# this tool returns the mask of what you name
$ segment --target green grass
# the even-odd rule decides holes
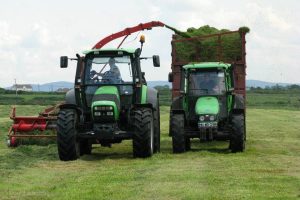
[[[299,132],[300,111],[252,109],[247,109],[247,147],[246,152],[233,154],[227,150],[228,142],[201,143],[197,140],[192,140],[192,152],[176,155],[172,154],[171,140],[168,136],[168,107],[161,107],[162,147],[161,152],[148,159],[133,159],[131,141],[126,141],[111,148],[105,148],[93,145],[93,155],[86,155],[75,161],[69,162],[62,162],[58,160],[56,145],[52,144],[46,146],[24,145],[14,149],[10,149],[5,146],[5,137],[10,121],[7,117],[9,106],[0,106],[0,136],[1,140],[0,147],[0,199],[231,199],[300,199],[300,136]],[[18,106],[20,113],[34,114],[44,108],[40,106]]]
[[[247,107],[253,108],[284,109],[295,110],[300,110],[300,100],[299,91],[287,90],[279,91],[265,90],[260,91],[248,91],[246,97]],[[13,104],[22,105],[43,105],[45,106],[50,105],[54,105],[60,103],[64,101],[64,94],[56,93],[25,93],[23,94],[19,94],[16,98],[15,94],[0,94],[0,105],[15,105]],[[171,91],[166,88],[159,89],[160,97],[160,105],[166,106],[170,106],[171,100]]]
[[[13,104],[22,105],[54,105],[63,101],[64,101],[64,98],[65,94],[61,93],[40,93],[34,92],[32,93],[28,93],[18,94],[17,96],[14,94],[0,94],[0,105],[15,105]]]
[[[299,110],[300,106],[300,96],[298,92],[294,94],[291,90],[291,92],[285,93],[261,93],[249,92],[247,95],[247,107],[263,108],[278,109],[276,108],[283,109],[295,109]]]

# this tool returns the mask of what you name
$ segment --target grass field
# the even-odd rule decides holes
[[[32,93],[18,94],[17,96],[14,94],[0,94],[0,105],[15,105],[13,104],[22,105],[54,105],[64,100],[65,94],[63,93],[44,93],[40,92],[42,93]]]
[[[52,144],[46,146],[26,145],[13,149],[6,148],[5,137],[10,121],[7,117],[10,107],[3,104],[0,108],[0,167],[0,199],[300,199],[300,193],[300,111],[252,109],[247,109],[247,146],[246,152],[233,154],[227,150],[228,142],[216,142],[204,144],[193,139],[191,152],[178,155],[172,154],[171,140],[168,136],[168,107],[162,107],[161,112],[162,147],[161,152],[148,159],[133,159],[131,141],[127,141],[109,148],[105,148],[93,145],[93,155],[86,155],[75,161],[69,162],[62,162],[58,160],[56,145]],[[18,106],[18,114],[35,114],[44,108],[43,106]]]

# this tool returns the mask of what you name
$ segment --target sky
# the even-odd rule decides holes
[[[82,55],[83,51],[91,48],[102,38],[113,33],[138,24],[153,21],[160,21],[184,31],[190,27],[198,28],[204,25],[209,25],[220,29],[224,28],[236,31],[240,26],[248,26],[251,31],[246,37],[247,43],[247,79],[252,79],[273,82],[300,83],[299,75],[300,37],[300,1],[294,0],[248,0],[166,0],[128,0],[124,1],[112,0],[108,1],[90,0],[83,1],[75,0],[60,1],[56,0],[47,1],[31,0],[0,0],[0,87],[7,87],[12,85],[16,79],[17,83],[28,84],[40,84],[57,81],[69,81],[73,83],[76,65],[74,61],[70,62],[68,69],[60,69],[59,64],[59,56],[75,57],[76,52]],[[151,61],[143,61],[143,71],[145,71],[147,80],[167,80],[167,75],[171,70],[171,45],[172,31],[165,28],[154,28],[150,31],[145,31],[139,34],[144,34],[146,38],[142,56],[160,55],[161,68],[153,68]],[[123,47],[139,48],[140,44],[136,33],[131,35],[124,43]],[[104,46],[107,47],[116,47],[119,40]]]

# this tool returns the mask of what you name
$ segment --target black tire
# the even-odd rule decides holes
[[[157,106],[156,110],[155,110],[153,115],[154,119],[154,150],[153,152],[155,153],[160,152],[160,112],[159,103],[159,99],[157,99]]]
[[[245,148],[245,124],[244,117],[241,113],[240,115],[233,115],[232,120],[232,132],[230,140],[230,148],[233,153],[239,152],[243,152]]]
[[[92,148],[92,143],[88,140],[83,140],[81,141],[80,142],[80,149],[79,147],[80,151],[80,156],[86,154],[91,154]]]
[[[134,125],[133,144],[133,156],[135,157],[139,157],[143,158],[152,156],[154,148],[154,127],[152,110],[148,108],[139,108],[133,111],[134,120],[133,127]]]
[[[190,138],[187,138],[186,136],[185,141],[185,147],[186,151],[190,151],[191,149],[191,143]]]
[[[172,112],[171,109],[172,111],[172,107],[170,110],[169,119],[169,136],[172,136],[172,130],[173,132],[172,127],[172,122],[171,124],[172,119],[171,121],[173,114],[172,116]]]
[[[185,152],[186,148],[186,143],[184,133],[184,115],[182,114],[173,114],[171,119],[172,135],[172,139],[173,153],[181,153]]]
[[[58,114],[57,123],[57,142],[58,152],[60,160],[65,161],[76,160],[79,156],[79,145],[77,141],[76,140],[76,132],[77,114],[75,110],[71,109],[61,109]]]

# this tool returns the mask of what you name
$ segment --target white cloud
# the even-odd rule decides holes
[[[152,1],[144,0],[140,1],[130,0],[123,4],[118,1],[112,0],[104,4],[96,0],[92,0],[85,4],[79,1],[72,1],[62,2],[55,0],[46,3],[35,0],[30,0],[20,3],[4,1],[0,9],[0,65],[1,69],[9,67],[5,75],[1,75],[0,86],[10,86],[15,77],[22,83],[41,83],[64,80],[73,81],[75,68],[59,69],[59,56],[64,55],[73,56],[83,50],[90,48],[102,38],[112,33],[140,23],[155,20],[159,20],[177,28],[184,30],[190,27],[199,27],[207,24],[220,28],[234,29],[246,25],[250,27],[251,31],[247,38],[247,56],[248,66],[247,70],[248,78],[269,81],[300,82],[295,72],[298,68],[298,59],[300,41],[299,37],[300,31],[299,23],[300,15],[296,7],[300,5],[297,1],[284,3],[285,7],[278,1],[240,1],[192,0],[182,1],[178,0]],[[171,62],[171,47],[170,43],[172,32],[162,28],[153,28],[153,31],[145,31],[146,41],[143,54],[147,57],[158,53],[161,58],[161,68],[153,70],[150,62],[145,63],[142,68],[147,74],[147,80],[167,80],[167,74],[170,70]],[[130,42],[137,34],[133,34],[123,46],[130,47],[139,47],[138,39]],[[106,46],[115,46],[121,41],[119,40]]]
[[[10,48],[18,44],[20,40],[20,36],[17,35],[13,33],[12,32],[8,22],[4,21],[0,21],[0,48],[2,49],[6,48]]]

